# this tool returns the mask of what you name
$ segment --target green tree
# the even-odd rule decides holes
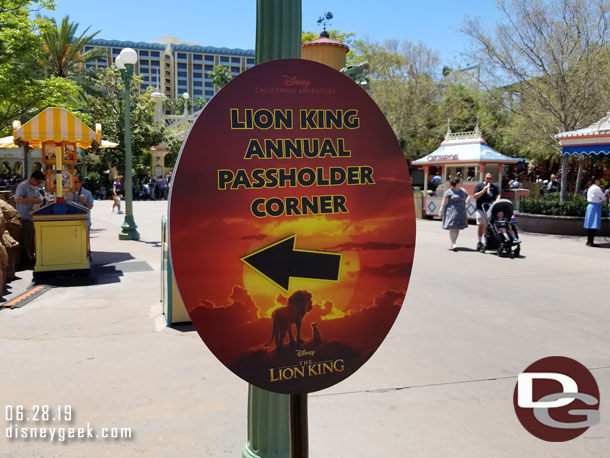
[[[387,118],[395,133],[407,158],[413,159],[428,153],[438,146],[437,118],[436,103],[440,89],[433,77],[439,61],[435,52],[421,44],[414,44],[408,41],[388,40],[383,43],[364,41],[358,43],[358,61],[368,61],[370,66],[371,86],[370,94]]]
[[[610,2],[606,0],[503,0],[498,3],[504,19],[491,31],[486,31],[477,18],[466,20],[463,30],[474,42],[480,52],[475,56],[490,73],[489,78],[491,84],[505,89],[503,99],[505,107],[518,115],[511,120],[509,129],[527,156],[544,160],[559,157],[559,146],[554,137],[557,133],[583,127],[597,120],[607,111],[610,100],[610,56],[608,51],[610,43]]]
[[[213,67],[213,71],[209,72],[208,76],[212,79],[212,83],[213,83],[215,87],[221,88],[225,85],[232,79],[232,75],[227,67],[223,65],[217,65]]]
[[[105,56],[105,50],[97,49],[85,51],[86,44],[98,34],[99,30],[87,36],[90,27],[88,27],[78,36],[77,32],[79,24],[75,22],[70,22],[68,14],[66,15],[59,26],[54,18],[45,18],[45,24],[40,35],[42,40],[43,58],[38,60],[50,75],[59,77],[68,78],[80,75],[86,63]]]
[[[89,107],[89,112],[95,121],[101,123],[105,139],[119,143],[119,147],[112,149],[101,149],[98,154],[101,162],[105,167],[109,166],[116,167],[122,174],[124,170],[124,86],[118,70],[110,67],[101,71],[98,80],[99,90],[102,95],[98,97],[88,97]],[[141,81],[136,75],[133,79],[131,86],[131,131],[133,162],[134,170],[149,168],[151,164],[150,148],[159,144],[165,140],[165,132],[161,130],[155,130],[153,125],[154,107],[154,100],[150,97],[151,90],[141,94],[139,89]]]
[[[73,110],[77,104],[78,87],[75,83],[56,77],[47,78],[36,61],[42,54],[42,42],[38,33],[43,26],[43,20],[36,15],[44,8],[53,8],[53,1],[13,0],[1,0],[0,5],[0,134],[8,135],[13,120],[26,121],[48,106],[61,106]]]
[[[456,82],[443,87],[438,104],[438,117],[436,123],[436,138],[440,140],[447,130],[447,122],[449,122],[452,132],[472,131],[475,125],[478,124],[488,145],[504,154],[511,156],[516,156],[518,152],[516,146],[512,141],[512,137],[506,128],[511,121],[512,113],[504,107],[498,92],[493,90],[484,90],[475,85],[462,82]]]

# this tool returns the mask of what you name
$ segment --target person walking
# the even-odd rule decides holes
[[[121,187],[122,189],[121,181],[121,177],[117,176],[114,181],[112,186],[113,192],[113,205],[111,211],[114,212],[115,206],[117,209],[118,214],[121,214]]]
[[[38,170],[33,172],[28,180],[22,182],[17,186],[14,197],[16,208],[21,217],[22,225],[22,242],[23,264],[27,267],[32,267],[35,261],[34,242],[34,228],[32,220],[32,213],[34,206],[42,204],[42,198],[40,192],[40,187],[45,181],[45,176],[42,171]]]
[[[496,185],[493,182],[493,176],[491,173],[487,173],[484,178],[484,182],[477,184],[474,190],[473,196],[476,200],[476,222],[478,226],[478,237],[477,250],[481,250],[482,247],[486,245],[487,218],[483,208],[483,204],[487,203],[491,204],[500,198],[500,192]]]
[[[449,180],[450,187],[444,192],[443,199],[439,212],[443,222],[443,229],[449,230],[449,234],[451,246],[450,250],[456,252],[458,251],[456,242],[460,231],[468,226],[468,222],[466,210],[466,204],[470,197],[466,191],[461,186],[461,177],[456,177]]]
[[[597,176],[587,191],[587,201],[589,202],[587,207],[585,216],[584,227],[587,231],[588,238],[585,246],[594,247],[600,246],[594,242],[595,233],[601,226],[601,220],[602,204],[606,199],[606,197],[601,189],[601,179]]]
[[[74,177],[75,192],[74,193],[74,201],[88,210],[87,229],[87,252],[90,257],[90,238],[91,216],[90,212],[94,205],[94,199],[92,193],[83,186],[83,179],[82,175],[78,174]]]

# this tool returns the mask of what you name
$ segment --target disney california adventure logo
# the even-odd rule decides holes
[[[284,86],[301,86],[305,88],[308,88],[310,84],[310,81],[306,80],[299,80],[297,76],[296,75],[290,76],[292,75],[282,75],[282,78]]]

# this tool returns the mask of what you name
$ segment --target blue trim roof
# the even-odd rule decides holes
[[[229,48],[181,44],[171,44],[171,48],[175,52],[207,53],[208,54],[250,57],[255,58],[255,51],[249,49]],[[98,46],[122,48],[129,47],[136,49],[155,50],[164,51],[168,44],[141,42],[122,40],[92,39],[86,44],[89,46]]]
[[[582,155],[591,156],[610,155],[610,144],[606,144],[602,145],[589,145],[567,146],[562,147],[562,156],[578,156]]]
[[[136,49],[140,49],[157,50],[164,51],[167,45],[163,44],[155,43],[139,42],[127,41],[115,40],[97,39],[93,39],[87,42],[87,46],[96,46],[117,47],[123,48],[128,47]]]
[[[255,50],[247,50],[236,48],[220,48],[208,46],[191,45],[181,44],[172,44],[172,48],[174,51],[189,52],[203,53],[212,54],[219,54],[236,56],[240,56],[255,57]]]
[[[495,162],[509,164],[516,163],[521,159],[507,156],[498,152],[486,144],[482,142],[471,141],[462,143],[457,142],[453,144],[444,142],[440,147],[430,154],[412,162],[413,165],[434,165],[440,163],[466,163]]]

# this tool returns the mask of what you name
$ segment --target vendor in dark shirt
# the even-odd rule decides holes
[[[477,210],[476,215],[476,220],[478,227],[478,237],[477,250],[480,250],[486,243],[485,235],[487,228],[487,220],[482,205],[485,203],[492,203],[500,198],[500,192],[496,185],[493,182],[493,176],[491,173],[487,173],[484,178],[484,182],[477,184],[474,190],[473,196],[476,200],[476,206]]]

